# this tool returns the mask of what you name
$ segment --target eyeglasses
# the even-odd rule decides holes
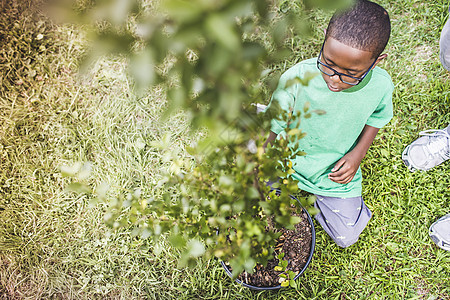
[[[322,43],[322,47],[319,53],[319,55],[317,61],[317,68],[323,73],[329,76],[331,76],[338,75],[341,81],[344,83],[355,86],[359,84],[362,81],[372,68],[377,60],[376,58],[369,68],[363,75],[362,77],[356,77],[338,72],[326,64],[320,61],[320,60],[323,50],[324,45]]]

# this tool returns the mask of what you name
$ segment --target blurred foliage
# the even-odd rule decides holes
[[[136,87],[142,91],[151,86],[158,84],[165,84],[169,101],[168,114],[180,109],[187,111],[194,128],[205,127],[214,135],[223,131],[235,119],[248,112],[250,103],[261,102],[266,100],[264,80],[270,81],[271,89],[275,88],[278,78],[269,67],[292,54],[285,44],[287,38],[293,35],[307,36],[311,33],[308,11],[319,4],[323,8],[334,9],[350,4],[352,0],[289,1],[259,0],[164,0],[157,1],[139,0],[59,0],[51,2],[49,10],[59,17],[90,25],[91,31],[91,48],[87,55],[87,63],[100,55],[115,54],[123,55],[129,59],[130,73],[135,79]]]
[[[179,262],[183,265],[195,264],[195,258],[203,255],[217,257],[229,261],[236,277],[243,269],[251,272],[256,262],[264,264],[273,257],[273,245],[278,235],[276,228],[283,227],[291,228],[299,220],[291,215],[291,205],[298,205],[289,197],[298,190],[296,183],[287,179],[293,172],[291,158],[301,154],[289,147],[305,135],[295,125],[312,114],[307,108],[293,115],[292,111],[283,112],[274,105],[264,114],[258,115],[253,103],[265,102],[267,84],[273,89],[278,79],[270,67],[292,53],[284,45],[290,35],[308,35],[312,26],[308,20],[308,11],[318,4],[325,8],[335,9],[349,4],[351,0],[327,0],[302,2],[258,0],[168,0],[155,1],[123,0],[94,0],[72,1],[52,3],[52,11],[76,21],[89,25],[92,29],[92,47],[87,57],[87,62],[100,55],[123,55],[129,59],[129,69],[139,91],[161,83],[167,90],[168,104],[167,115],[179,110],[185,111],[194,129],[206,129],[209,135],[188,151],[195,160],[182,160],[175,149],[168,149],[168,139],[152,143],[173,163],[165,178],[155,187],[151,198],[145,196],[138,190],[120,195],[111,202],[105,221],[113,227],[135,225],[134,234],[147,238],[156,238],[167,233],[173,246],[185,250]],[[289,124],[284,136],[264,150],[263,146],[273,117],[281,118]],[[68,187],[75,191],[96,193],[99,199],[105,199],[107,188],[101,187],[92,192],[85,184],[77,183]],[[65,175],[74,176],[84,168],[79,164],[75,169],[63,169]],[[267,184],[268,180],[281,181],[273,185],[282,191],[278,196]],[[72,15],[60,12],[61,4],[72,7]],[[288,84],[307,84],[310,78],[298,78]],[[273,220],[275,228],[268,230],[269,218]]]

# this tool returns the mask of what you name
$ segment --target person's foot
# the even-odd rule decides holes
[[[402,159],[404,163],[411,172],[418,170],[426,171],[442,163],[450,158],[450,124],[446,129],[440,130],[426,130],[419,133],[422,136],[406,147],[402,154]]]
[[[450,251],[450,213],[439,219],[431,225],[429,230],[429,234],[431,238],[436,244],[439,247],[445,250]]]

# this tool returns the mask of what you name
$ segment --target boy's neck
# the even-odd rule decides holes
[[[357,85],[347,89],[343,90],[342,92],[346,93],[350,93],[358,91],[364,87],[368,84],[372,77],[373,70],[371,70],[361,82]]]

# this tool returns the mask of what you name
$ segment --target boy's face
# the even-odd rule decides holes
[[[320,62],[328,66],[326,73],[330,74],[335,73],[332,71],[351,76],[350,77],[340,76],[336,74],[331,76],[321,72],[322,76],[331,92],[339,92],[355,86],[344,82],[340,79],[355,84],[359,81],[351,78],[352,77],[361,78],[371,69],[373,69],[379,61],[386,57],[386,54],[381,55],[375,60],[372,52],[356,49],[340,42],[333,38],[329,37],[324,43],[322,53],[319,58]]]

